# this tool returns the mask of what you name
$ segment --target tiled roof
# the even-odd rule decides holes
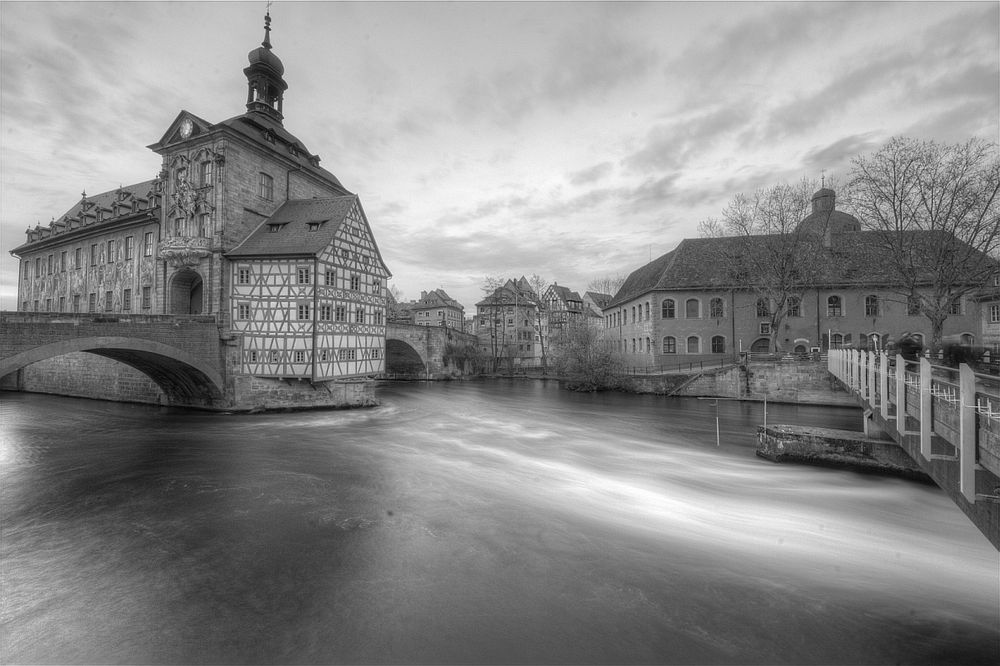
[[[86,201],[106,209],[110,209],[112,204],[119,199],[119,192],[131,194],[137,198],[146,199],[156,183],[155,179],[145,181],[127,186],[122,186],[114,190],[110,190],[96,195],[87,195]],[[82,211],[84,201],[82,198],[58,220],[64,217],[78,217]]]
[[[262,113],[249,112],[220,122],[216,125],[228,127],[270,150],[275,150],[275,145],[268,142],[264,137],[264,130],[272,131],[276,141],[284,145],[286,151],[290,145],[296,149],[295,154],[288,152],[286,157],[298,163],[303,170],[312,172],[334,183],[343,189],[345,194],[349,193],[332,173],[323,168],[318,166],[318,155],[312,155],[301,141],[289,132],[277,121]],[[315,165],[312,160],[317,161]]]
[[[598,292],[588,291],[585,293],[585,297],[590,299],[596,306],[604,308],[612,299],[612,295]]]
[[[564,286],[554,284],[549,287],[563,302],[572,301],[582,301],[582,299],[578,293]]]
[[[776,237],[764,236],[685,239],[675,249],[632,272],[617,293],[605,307],[615,306],[654,290],[744,288],[750,285],[736,281],[728,257],[736,256],[745,251],[753,252],[756,245],[762,249]],[[816,267],[818,283],[832,285],[891,284],[895,281],[887,252],[879,241],[884,236],[879,231],[861,231],[833,235],[832,247],[825,249]],[[917,252],[928,252],[942,243],[942,233],[931,231],[907,231],[907,243]]]
[[[358,200],[354,194],[340,197],[291,200],[285,202],[267,219],[263,222],[238,246],[229,252],[226,256],[295,255],[315,255],[327,247],[333,240],[336,232]],[[310,222],[322,222],[316,231],[309,231]],[[283,225],[276,231],[270,231],[274,224]]]

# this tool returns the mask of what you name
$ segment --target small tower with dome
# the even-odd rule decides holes
[[[260,112],[274,119],[280,124],[283,118],[282,108],[284,91],[289,87],[283,78],[284,67],[277,55],[273,53],[270,41],[270,17],[268,12],[265,16],[265,36],[260,46],[248,53],[249,66],[243,70],[248,80],[248,96],[246,105],[248,112]]]

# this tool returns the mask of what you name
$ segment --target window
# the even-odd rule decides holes
[[[132,260],[134,251],[134,236],[128,236],[125,238],[124,249],[124,259],[127,261]]]
[[[650,319],[650,305],[647,301],[644,306],[645,312],[645,318],[648,322]]]
[[[758,298],[756,304],[756,316],[759,318],[769,318],[771,313],[770,314],[770,309],[768,299],[764,298]]]
[[[990,323],[1000,323],[1000,304],[991,304],[989,312],[990,312]]]
[[[299,267],[297,270],[297,284],[310,284],[311,273],[311,269],[307,267]]]
[[[65,309],[66,300],[64,296],[60,296],[59,299],[59,311],[64,313]]]
[[[843,346],[844,342],[844,336],[839,333],[834,333],[831,337],[831,345],[835,347],[839,347]]]
[[[298,320],[310,320],[310,305],[306,303],[298,305],[297,309],[298,313]]]
[[[670,319],[675,318],[675,304],[674,300],[670,299],[666,299],[662,302],[661,309],[661,318]]]
[[[840,296],[834,295],[827,298],[827,315],[830,317],[839,317],[843,315],[842,300]]]
[[[711,339],[711,352],[715,354],[720,354],[725,353],[725,338],[722,336],[713,336]]]
[[[790,296],[787,301],[787,305],[786,309],[788,317],[801,317],[801,299],[797,296]]]
[[[356,349],[338,349],[338,360],[356,360]]]
[[[307,230],[310,232],[318,232],[325,222],[326,221],[313,221],[307,223]]]
[[[239,303],[237,307],[237,320],[247,320],[251,319],[251,308],[249,303]]]
[[[636,315],[636,308],[633,306],[631,309],[632,323],[635,324],[637,320]]]
[[[88,299],[88,312],[96,312],[96,293],[90,293]]]
[[[374,294],[379,294],[381,285],[379,280],[375,280],[372,285],[372,290]]]
[[[378,348],[373,348],[371,351],[371,358],[374,359],[379,359],[381,356],[380,352],[382,351]]]
[[[365,319],[365,310],[362,308],[357,308],[355,314],[355,323],[364,323]]]
[[[912,294],[908,296],[907,303],[907,316],[918,316],[920,313],[920,298],[917,294]]]
[[[144,235],[144,241],[143,256],[152,256],[153,252],[153,232],[146,232]]]
[[[663,337],[663,354],[676,354],[676,342],[675,338],[671,336]]]
[[[149,309],[151,306],[151,288],[148,286],[142,286],[141,307],[144,309]]]
[[[256,350],[248,350],[248,362],[252,363],[256,363],[258,359],[258,354]]]
[[[28,311],[29,306],[29,302],[27,301],[23,301],[21,310],[24,311]]]
[[[346,322],[346,306],[335,306],[335,322]]]
[[[321,321],[330,321],[332,318],[332,306],[328,304],[324,304],[320,306],[319,319]]]
[[[724,317],[724,306],[722,298],[712,298],[710,302],[710,317],[718,319]]]
[[[329,350],[327,349],[321,349],[320,352],[320,361],[322,362],[326,362],[330,360],[329,355]]]
[[[258,193],[261,198],[269,201],[273,200],[273,178],[269,175],[265,173],[259,173],[259,189]]]
[[[47,298],[45,302],[45,311],[47,312],[51,312],[52,310],[52,306],[51,308],[52,303],[51,298]]]
[[[211,236],[211,217],[209,213],[203,213],[199,215],[198,222],[198,232],[200,237],[207,238]]]
[[[107,240],[107,255],[106,259],[108,264],[114,263],[115,259],[115,240]]]
[[[685,307],[685,318],[700,318],[700,300],[693,298],[686,300]]]
[[[79,269],[83,267],[82,260],[82,248],[78,247],[74,249],[74,268]]]
[[[40,277],[41,275],[41,258],[36,256],[35,261],[35,277]]]
[[[268,233],[276,233],[280,231],[287,223],[268,223]]]
[[[113,307],[113,291],[106,291],[105,296],[104,311],[108,312],[112,311]]]
[[[689,336],[687,339],[687,353],[692,354],[698,354],[700,350],[700,339],[696,336]]]
[[[374,323],[377,325],[382,325],[383,323],[383,313],[380,311],[376,311],[374,314],[375,319]]]
[[[202,187],[210,186],[213,184],[214,166],[212,161],[204,161],[199,166],[199,185]]]
[[[80,313],[80,294],[73,294],[73,313]]]
[[[865,317],[875,317],[879,316],[879,301],[877,295],[869,295],[865,297]]]
[[[184,236],[186,233],[186,219],[182,217],[174,219],[174,236]]]
[[[122,311],[131,311],[132,295],[132,289],[123,289],[122,306]]]
[[[360,290],[360,276],[356,275],[352,275],[350,278],[350,290]]]
[[[949,305],[949,315],[962,315],[962,305],[961,298],[959,297]]]
[[[249,285],[251,278],[251,271],[249,267],[239,267],[237,270],[237,284],[242,285]]]
[[[98,251],[98,244],[92,244],[90,254],[90,266],[97,266],[98,256],[99,252]]]
[[[633,337],[633,339],[631,339],[631,352],[634,353],[636,352],[636,341]]]
[[[39,310],[39,302],[36,298],[33,303],[33,308],[35,312],[38,312]]]
[[[302,350],[295,350],[294,353],[293,362],[298,363],[305,363],[305,352]]]
[[[60,272],[66,272],[67,268],[67,251],[62,251],[60,255]]]
[[[761,322],[759,325],[759,333],[762,335],[770,335],[772,331],[771,324],[768,322]]]
[[[325,270],[324,286],[336,286],[336,274],[335,270]]]

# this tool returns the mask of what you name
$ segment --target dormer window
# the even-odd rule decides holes
[[[326,220],[319,221],[311,221],[307,223],[307,227],[308,231],[313,232],[319,231],[321,227],[325,224]]]
[[[287,223],[268,223],[268,229],[269,233],[276,233],[280,231]]]

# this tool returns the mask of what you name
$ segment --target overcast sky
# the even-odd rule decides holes
[[[285,124],[363,203],[380,249],[405,300],[419,298],[421,290],[443,288],[473,313],[484,275],[538,275],[582,292],[594,277],[628,273],[696,233],[698,221],[718,214],[735,193],[803,178],[844,178],[852,156],[871,151],[895,134],[955,143],[976,136],[998,142],[1000,119],[1000,3],[651,2],[347,3],[278,1],[271,8],[273,49],[286,66]],[[262,40],[265,2],[20,3],[1,1],[0,154],[0,309],[16,308],[17,263],[7,252],[24,241],[24,229],[62,215],[81,197],[152,178],[160,169],[160,157],[144,147],[158,140],[182,108],[215,123],[245,111],[247,53]]]

